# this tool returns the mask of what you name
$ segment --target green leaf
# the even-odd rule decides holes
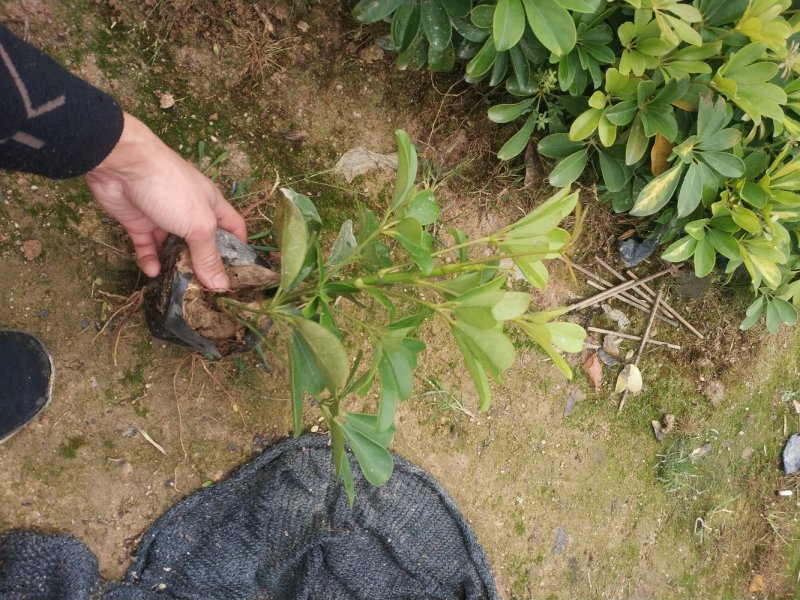
[[[451,324],[451,330],[455,338],[465,345],[469,352],[494,379],[499,381],[502,375],[513,363],[515,354],[513,345],[510,341],[501,331],[494,329],[481,329],[460,321],[456,321]]]
[[[605,4],[605,0],[556,0],[557,3],[564,8],[575,12],[592,14]]]
[[[620,126],[625,126],[632,122],[638,111],[638,106],[636,100],[625,100],[607,108],[605,111],[604,116],[613,124]]]
[[[525,216],[507,229],[510,233],[509,237],[524,238],[528,239],[545,234],[551,230],[576,208],[579,192],[571,192],[569,188],[562,188]]]
[[[434,197],[433,191],[429,189],[425,189],[415,194],[406,209],[405,216],[413,218],[423,226],[434,223],[438,219],[440,212],[440,208]]]
[[[535,128],[537,119],[537,115],[532,113],[528,118],[522,128],[503,145],[497,154],[498,158],[503,161],[509,160],[521,154],[525,149]]]
[[[499,321],[504,321],[511,320],[520,316],[526,312],[530,304],[531,297],[530,294],[522,292],[505,292],[502,296],[501,300],[491,308],[491,313],[494,318]]]
[[[761,231],[761,225],[758,218],[754,212],[741,206],[733,206],[731,209],[731,216],[734,222],[743,229],[753,234],[759,234]]]
[[[629,213],[634,216],[647,216],[656,213],[667,204],[674,194],[684,167],[684,163],[678,163],[670,169],[653,179],[642,189],[637,198],[633,208]]]
[[[334,394],[347,378],[349,371],[349,360],[346,352],[340,340],[332,333],[317,323],[306,319],[297,319],[292,323],[307,345],[315,366],[319,371],[321,377],[329,391]]]
[[[568,378],[572,379],[572,371],[569,365],[564,359],[553,347],[553,337],[549,327],[550,323],[539,323],[531,318],[523,318],[515,322],[530,338],[540,346],[551,359],[557,368]]]
[[[584,139],[590,136],[597,128],[603,114],[603,109],[594,108],[590,108],[578,116],[573,122],[569,131],[569,139],[576,141]]]
[[[493,35],[495,40],[495,44],[498,51],[507,51],[518,43],[523,34],[525,26],[525,14],[521,0],[498,0],[494,13],[493,22]]]
[[[426,275],[430,274],[433,268],[432,251],[432,236],[426,231],[422,227],[416,219],[407,217],[400,222],[391,233],[396,238],[422,271]]]
[[[489,85],[493,87],[498,85],[505,79],[509,61],[508,51],[498,51],[496,59],[490,76]]]
[[[550,322],[545,324],[550,333],[552,343],[565,352],[574,353],[582,352],[584,348],[584,342],[587,336],[587,332],[578,324],[567,322]]]
[[[645,133],[640,114],[637,114],[629,131],[628,140],[626,146],[625,164],[629,166],[633,166],[644,156],[649,144],[649,138]]]
[[[478,52],[467,65],[465,71],[467,78],[472,81],[477,81],[489,72],[493,65],[497,57],[497,51],[494,43],[494,39],[490,36],[486,40],[481,48]]]
[[[703,185],[702,174],[697,164],[693,163],[689,165],[678,195],[678,217],[685,217],[690,215],[697,207],[702,199]]]
[[[549,175],[548,180],[553,187],[564,187],[568,186],[580,177],[588,162],[588,154],[585,148],[581,149],[560,161],[558,163]]]
[[[315,398],[322,392],[325,386],[320,374],[313,360],[313,355],[304,340],[296,330],[292,332],[292,343],[290,347],[291,393],[293,409],[293,431],[294,437],[298,437],[302,432],[302,423],[304,394],[307,389]]]
[[[472,3],[471,0],[442,0],[443,3],[450,17],[457,18],[463,18],[468,16],[470,12]]]
[[[560,56],[568,54],[576,44],[577,35],[574,22],[569,12],[553,0],[522,0],[529,25],[534,34],[543,45],[555,55]]]
[[[486,30],[491,30],[493,27],[493,19],[495,7],[494,5],[486,4],[478,5],[473,8],[470,13],[470,20],[475,27]]]
[[[496,123],[505,123],[513,121],[528,111],[533,103],[533,97],[513,104],[501,104],[490,107],[488,111],[488,116],[490,120]]]
[[[713,270],[716,257],[716,252],[710,240],[704,237],[696,242],[697,243],[694,255],[694,265],[695,275],[699,278],[704,278]]]
[[[472,24],[472,22],[466,19],[454,18],[451,21],[453,28],[467,41],[474,44],[481,44],[490,36],[490,32],[486,29],[481,29]],[[491,29],[491,20],[490,25],[489,29]],[[485,7],[486,5],[481,5]],[[489,8],[494,8],[490,6]]]
[[[359,417],[373,417],[369,415],[360,415],[353,413],[346,413],[345,418],[339,425],[348,443],[352,450],[367,481],[377,487],[384,485],[391,477],[393,469],[393,460],[391,455],[384,445],[376,441],[377,431],[373,432],[355,419]]]
[[[445,49],[440,51],[431,46],[429,47],[428,56],[428,67],[431,72],[447,72],[452,70],[455,63],[455,50],[451,43]]]
[[[565,158],[583,147],[585,143],[578,141],[572,141],[567,133],[555,133],[542,138],[537,145],[537,150],[539,154],[551,158]]]
[[[394,190],[391,207],[394,211],[402,206],[410,197],[412,193],[417,173],[417,157],[415,149],[407,133],[402,130],[396,130],[395,135],[398,146],[398,165]]]
[[[689,235],[676,241],[669,246],[661,256],[662,259],[671,262],[682,262],[689,259],[694,254],[697,244],[697,240]]]
[[[768,203],[768,195],[764,188],[752,182],[745,182],[740,192],[740,197],[752,206],[759,209],[763,208]]]
[[[472,353],[466,343],[457,336],[453,335],[455,339],[474,384],[479,398],[479,406],[481,411],[486,411],[490,408],[492,398],[490,385],[484,369]]]
[[[788,325],[792,325],[796,323],[798,315],[794,306],[785,300],[775,297],[772,302],[775,306],[779,315],[781,321]]]
[[[686,224],[684,228],[687,234],[698,240],[702,239],[706,234],[706,227],[711,219],[704,218],[706,219],[699,219]]]
[[[617,160],[612,157],[606,152],[601,150],[597,152],[603,181],[610,192],[618,192],[622,190],[630,179],[632,172]]]
[[[452,30],[449,17],[445,8],[441,0],[420,0],[422,26],[431,47],[440,52],[450,45],[452,34]]]
[[[767,303],[766,308],[766,322],[767,330],[771,333],[775,333],[779,328],[781,320],[780,315],[776,306],[774,300]]]
[[[759,296],[748,308],[746,312],[746,317],[739,326],[741,330],[746,330],[752,327],[759,319],[762,313],[764,302],[764,296]]]
[[[352,13],[355,19],[363,23],[371,23],[379,21],[390,15],[399,7],[403,4],[404,0],[361,0],[353,9]]]
[[[338,235],[333,245],[330,256],[326,264],[333,266],[343,262],[351,256],[357,244],[353,231],[353,221],[349,219],[342,224]]]
[[[733,178],[741,176],[744,172],[745,166],[741,158],[732,154],[724,152],[706,151],[698,154],[698,157],[716,172],[726,177]]]
[[[418,35],[421,27],[419,4],[415,1],[410,2],[402,2],[400,6],[392,17],[391,30],[392,40],[396,50],[401,53],[406,50]]]
[[[309,243],[309,235],[306,223],[300,210],[292,200],[294,192],[285,188],[281,188],[282,196],[278,209],[279,213],[278,218],[281,223],[280,247],[281,251],[281,285],[286,291],[296,279],[305,261]]]
[[[734,237],[728,233],[712,228],[707,230],[706,234],[717,252],[730,260],[740,260],[741,257],[738,243]]]

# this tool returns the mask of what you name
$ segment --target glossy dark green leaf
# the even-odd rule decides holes
[[[493,27],[493,23],[495,6],[491,4],[480,4],[473,8],[470,13],[470,20],[475,27],[485,30],[491,30]]]
[[[396,61],[396,65],[398,69],[402,69],[409,68],[413,70],[419,70],[425,66],[427,59],[429,46],[421,26],[417,28],[417,32],[406,49],[398,53]]]
[[[551,158],[564,158],[572,154],[583,147],[585,143],[578,141],[574,141],[570,139],[568,134],[564,133],[554,133],[543,138],[538,142],[537,147],[539,154]]]
[[[431,46],[429,47],[428,58],[428,67],[431,72],[448,72],[453,69],[455,62],[455,50],[451,43],[443,51],[437,51]]]
[[[365,23],[371,23],[379,21],[391,15],[406,0],[360,0],[353,9],[353,16],[359,21]]]
[[[535,86],[535,82],[532,82],[530,65],[524,54],[518,45],[513,47],[509,50],[509,54],[516,81],[517,87],[521,89]]]
[[[468,16],[472,7],[472,0],[442,0],[443,3],[450,17],[455,18],[463,18]]]
[[[416,0],[402,2],[392,18],[391,29],[391,34],[394,45],[397,51],[400,52],[406,51],[413,41],[419,34],[421,27],[421,22],[419,4]]]
[[[465,70],[466,76],[473,80],[477,80],[489,73],[492,68],[497,57],[497,51],[492,37],[488,37],[481,49],[467,65]]]
[[[584,147],[558,162],[550,174],[548,178],[549,183],[554,187],[564,187],[568,186],[580,177],[586,166],[588,161],[588,154],[585,148]]]
[[[509,59],[508,52],[504,51],[500,51],[497,55],[491,74],[489,81],[489,85],[492,87],[496,86],[501,83],[505,78],[509,63]]]
[[[522,4],[522,0],[498,0],[494,13],[493,20],[493,35],[498,52],[506,51],[516,45],[522,37],[525,27],[525,12]]]
[[[421,18],[422,26],[428,40],[429,45],[436,51],[440,52],[446,49],[450,44],[452,36],[452,29],[449,16],[441,0],[420,0]]]
[[[483,29],[476,27],[469,19],[459,19],[453,18],[451,23],[456,32],[462,36],[467,41],[475,43],[483,43],[489,35],[491,35],[490,29]]]
[[[488,116],[490,120],[496,123],[505,123],[513,121],[528,111],[534,100],[530,98],[514,104],[501,104],[490,107],[488,111]]]

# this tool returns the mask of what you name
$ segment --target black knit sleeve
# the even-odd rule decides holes
[[[34,173],[54,178],[66,178],[84,174],[94,168],[110,153],[121,135],[123,123],[122,110],[113,98],[70,73],[45,54],[13,35],[7,28],[0,24],[0,168]]]

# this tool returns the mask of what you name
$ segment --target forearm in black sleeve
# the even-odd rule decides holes
[[[123,123],[122,110],[113,98],[70,73],[45,54],[21,40],[0,23],[0,169],[25,171],[55,178],[66,178],[84,174],[98,165],[111,151],[121,135]]]

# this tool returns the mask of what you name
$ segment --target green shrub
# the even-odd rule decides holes
[[[654,219],[668,229],[663,241],[673,241],[662,257],[675,262],[693,259],[695,274],[704,278],[722,258],[729,274],[743,266],[757,296],[741,326],[745,330],[766,313],[768,330],[775,331],[781,322],[795,323],[800,302],[797,242],[800,213],[800,161],[795,143],[800,133],[800,15],[789,0],[502,0],[491,1],[419,0],[361,0],[353,13],[365,23],[392,16],[391,34],[383,44],[398,51],[398,66],[450,69],[458,59],[465,61],[465,79],[504,87],[517,101],[491,107],[488,118],[499,123],[518,122],[522,125],[497,153],[504,161],[519,155],[538,131],[538,152],[557,161],[548,181],[556,187],[568,186],[592,166],[599,175],[604,194],[616,211]]]
[[[544,288],[548,273],[542,261],[559,257],[572,237],[557,225],[577,207],[577,193],[564,188],[517,222],[481,239],[469,240],[461,230],[451,227],[446,230],[452,244],[434,238],[427,228],[439,219],[439,207],[431,189],[416,190],[417,154],[406,133],[398,130],[398,171],[391,204],[380,218],[367,207],[359,204],[357,224],[346,220],[328,253],[322,251],[319,234],[322,223],[314,205],[306,196],[284,188],[279,209],[281,265],[280,284],[272,298],[257,307],[218,297],[219,306],[233,311],[256,331],[258,318],[267,314],[288,346],[295,435],[301,434],[305,396],[313,397],[330,429],[336,468],[352,498],[352,474],[344,450],[349,444],[368,482],[381,486],[391,475],[393,462],[388,449],[395,433],[394,418],[399,403],[410,396],[418,356],[426,346],[414,333],[429,316],[441,319],[448,328],[477,389],[481,410],[488,410],[491,400],[490,379],[500,382],[515,358],[515,349],[505,330],[511,325],[541,346],[565,376],[571,377],[571,369],[559,352],[581,352],[585,333],[577,324],[554,321],[565,310],[529,311],[530,292],[507,290],[510,272],[519,270],[533,287]],[[376,414],[345,412],[342,406],[347,397],[355,393],[365,397],[378,380],[379,400]],[[360,349],[352,361],[344,345],[357,346],[363,338],[368,342],[368,350]],[[345,311],[339,304],[352,301]]]

